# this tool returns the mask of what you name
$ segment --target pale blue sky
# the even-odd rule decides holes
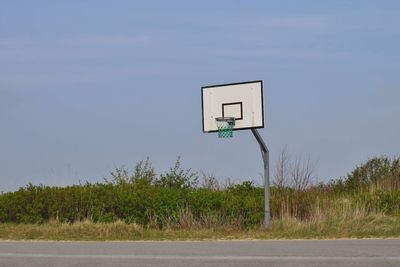
[[[262,167],[261,157],[255,140],[249,131],[236,132],[233,140],[219,140],[215,134],[203,135],[201,124],[200,86],[263,79],[265,92],[266,128],[260,131],[269,145],[273,164],[280,149],[286,146],[293,155],[309,156],[314,163],[320,181],[342,176],[370,157],[381,155],[396,156],[400,150],[400,52],[400,1],[110,1],[0,1],[0,191],[13,190],[30,182],[36,184],[65,185],[87,180],[93,182],[101,181],[114,168],[124,165],[130,168],[148,156],[159,173],[168,169],[180,154],[184,167],[215,174],[222,179],[228,176],[238,181],[250,179],[260,182]]]

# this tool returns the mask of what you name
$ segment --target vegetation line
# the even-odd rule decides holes
[[[271,229],[263,229],[263,188],[256,186],[251,182],[221,185],[213,175],[198,174],[181,168],[180,159],[168,172],[157,176],[149,160],[139,162],[131,173],[124,169],[116,169],[104,183],[75,185],[66,187],[54,187],[31,184],[14,192],[0,194],[0,239],[73,240],[181,240],[230,239],[333,238],[400,237],[400,158],[390,159],[386,157],[373,158],[357,168],[345,177],[328,183],[315,183],[312,178],[313,172],[309,161],[290,160],[284,151],[275,169],[274,184],[271,189],[271,213],[273,220]]]

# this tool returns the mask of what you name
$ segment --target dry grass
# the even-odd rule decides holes
[[[381,214],[369,215],[365,215],[361,214],[349,218],[346,214],[341,218],[332,219],[317,218],[307,221],[300,221],[294,218],[286,218],[279,220],[273,220],[271,229],[264,229],[260,227],[248,229],[242,229],[236,226],[214,227],[201,227],[191,226],[183,228],[168,228],[163,230],[151,228],[144,228],[134,224],[129,224],[119,221],[112,223],[93,223],[89,221],[78,222],[73,224],[60,223],[53,221],[47,224],[0,224],[0,239],[7,240],[70,240],[83,241],[130,240],[183,240],[250,239],[314,239],[337,238],[374,238],[400,237],[400,218],[387,216]]]

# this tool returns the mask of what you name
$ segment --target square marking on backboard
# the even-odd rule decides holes
[[[226,103],[222,104],[222,117],[234,117],[236,121],[237,120],[242,120],[243,118],[243,106],[242,102],[236,102],[234,103]]]

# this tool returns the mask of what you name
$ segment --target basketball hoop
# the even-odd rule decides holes
[[[218,129],[218,137],[221,138],[232,138],[233,136],[233,129],[235,125],[235,118],[233,117],[218,117],[214,120],[216,121],[216,125]]]
[[[233,137],[233,130],[251,130],[260,147],[262,154],[264,169],[264,224],[266,228],[270,227],[270,203],[269,152],[267,147],[261,136],[256,129],[260,128],[264,128],[264,109],[263,80],[244,82],[205,86],[201,87],[202,115],[202,124],[204,133],[209,133],[218,132],[218,138],[229,138]]]

